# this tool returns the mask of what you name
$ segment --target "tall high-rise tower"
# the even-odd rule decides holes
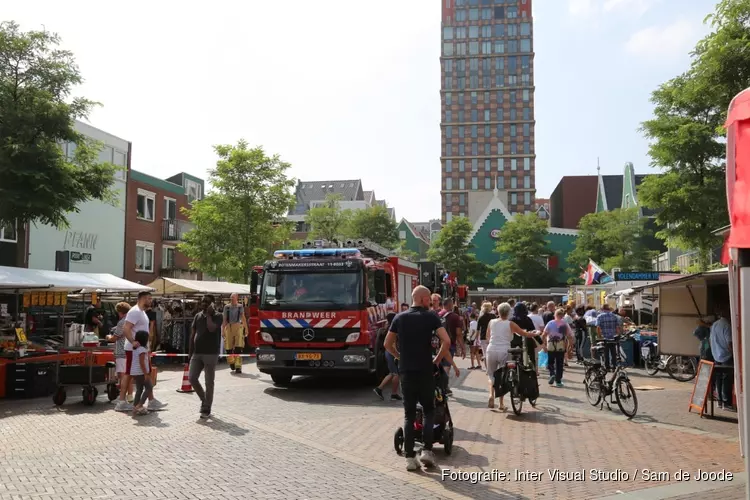
[[[442,218],[445,223],[455,216],[467,216],[473,223],[491,200],[495,187],[511,213],[521,213],[534,210],[535,190],[534,103],[532,0],[442,0],[441,95],[441,178]]]

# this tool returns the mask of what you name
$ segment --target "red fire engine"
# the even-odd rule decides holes
[[[311,375],[335,372],[355,372],[374,375],[379,379],[387,374],[383,343],[386,332],[386,317],[389,311],[397,312],[401,303],[411,303],[410,294],[419,281],[419,267],[415,264],[392,255],[384,248],[368,242],[347,242],[347,248],[308,248],[300,250],[281,250],[274,253],[274,259],[254,271],[250,290],[256,294],[257,318],[250,317],[250,326],[256,351],[257,366],[261,372],[270,374],[276,385],[285,385],[296,375]]]

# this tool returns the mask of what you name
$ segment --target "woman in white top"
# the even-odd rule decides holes
[[[516,334],[521,336],[534,338],[537,334],[534,332],[527,332],[521,328],[515,323],[507,319],[511,311],[511,306],[507,303],[503,303],[498,306],[499,319],[495,319],[490,322],[488,327],[489,331],[489,341],[485,357],[485,361],[489,382],[489,388],[490,394],[488,402],[488,407],[493,409],[495,396],[494,385],[494,375],[497,370],[504,367],[508,357],[508,352],[513,335]],[[499,409],[505,411],[504,396],[500,396]]]

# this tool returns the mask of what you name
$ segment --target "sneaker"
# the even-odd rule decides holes
[[[241,374],[242,373],[242,369],[239,367],[235,369],[235,373],[237,374]]]
[[[435,457],[432,450],[422,450],[420,457],[420,460],[425,466],[430,467],[434,466],[436,462]]]
[[[207,419],[211,416],[211,412],[208,410],[201,410],[200,414],[200,418],[203,419]]]
[[[126,401],[122,400],[118,400],[117,404],[115,406],[114,410],[118,412],[126,412],[133,411],[134,407],[132,404]]]
[[[402,401],[402,397],[398,394],[392,394],[390,398],[392,402],[393,401]]]
[[[419,469],[420,467],[418,460],[414,457],[407,457],[406,459],[406,463],[407,463],[406,467],[408,471],[414,471]]]
[[[167,403],[163,403],[157,400],[158,399],[153,399],[148,402],[148,409],[153,411],[163,409],[166,405],[167,407]]]
[[[447,389],[445,393],[447,397],[448,396],[452,396],[453,395],[453,391],[449,388],[450,389]]]
[[[556,385],[557,388],[563,388],[564,386],[562,382],[557,382]]]
[[[129,403],[133,403],[134,399],[134,395],[132,394],[128,394],[126,397],[127,402]]]
[[[382,400],[384,400],[384,398],[382,390],[379,388],[377,387],[373,389],[373,392]]]
[[[553,385],[555,382],[555,378],[554,376],[550,376],[548,381],[549,385]]]

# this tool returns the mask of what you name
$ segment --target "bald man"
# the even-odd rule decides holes
[[[225,307],[223,312],[222,335],[225,340],[225,346],[231,371],[238,374],[242,372],[242,358],[238,355],[244,347],[244,334],[249,331],[244,311],[244,306],[239,302],[237,293],[231,294],[231,304]]]
[[[421,404],[424,416],[423,429],[423,449],[419,460],[426,466],[435,466],[435,459],[432,449],[434,411],[435,373],[441,360],[448,355],[450,339],[437,314],[430,310],[431,298],[429,290],[423,286],[417,286],[412,293],[412,307],[407,311],[399,313],[392,322],[384,343],[386,350],[399,360],[399,368],[404,408],[404,447],[408,471],[418,470],[419,466],[414,449],[414,425],[417,403]],[[438,336],[441,348],[433,358],[433,334]]]

